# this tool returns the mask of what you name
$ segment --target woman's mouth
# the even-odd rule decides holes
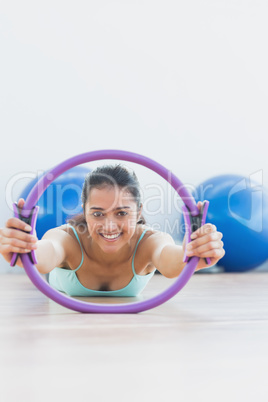
[[[110,234],[98,233],[107,241],[116,241],[122,234],[122,232],[119,232],[114,234]]]

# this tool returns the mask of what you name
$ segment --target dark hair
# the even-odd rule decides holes
[[[120,188],[124,188],[131,193],[139,209],[141,205],[141,201],[140,186],[136,175],[134,172],[130,172],[127,168],[119,164],[115,165],[105,165],[98,167],[94,170],[86,175],[85,180],[83,185],[81,197],[84,211],[84,213],[78,214],[67,220],[67,222],[74,226],[81,226],[84,230],[87,226],[85,216],[85,206],[91,189],[96,188],[100,189],[106,186],[117,186]],[[137,223],[138,224],[145,224],[146,222],[142,215]]]

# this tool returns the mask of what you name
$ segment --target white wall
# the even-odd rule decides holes
[[[225,173],[249,175],[261,170],[263,184],[268,186],[267,149],[268,119],[267,1],[254,0],[155,1],[151,0],[129,1],[58,1],[6,1],[1,1],[0,28],[0,94],[1,170],[0,187],[1,227],[11,213],[5,198],[6,187],[14,175],[46,169],[73,155],[87,151],[106,148],[121,149],[140,153],[158,161],[170,169],[186,183],[197,184],[214,175]],[[22,182],[14,186],[14,200],[18,196]]]

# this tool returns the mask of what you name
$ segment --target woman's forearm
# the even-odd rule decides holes
[[[186,264],[186,263],[183,262],[183,255],[184,257],[183,247],[178,245],[168,244],[162,249],[159,260],[159,266],[156,267],[163,275],[169,278],[174,278],[179,276]]]
[[[50,272],[58,265],[62,262],[62,260],[59,254],[59,250],[56,250],[55,246],[51,240],[47,239],[43,239],[37,242],[37,248],[35,251],[36,256],[37,260],[36,268],[41,274],[45,274]]]

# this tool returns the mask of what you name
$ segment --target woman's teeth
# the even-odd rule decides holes
[[[100,235],[107,239],[114,239],[118,238],[121,234],[122,233],[118,233],[113,235],[108,235],[102,234]]]

